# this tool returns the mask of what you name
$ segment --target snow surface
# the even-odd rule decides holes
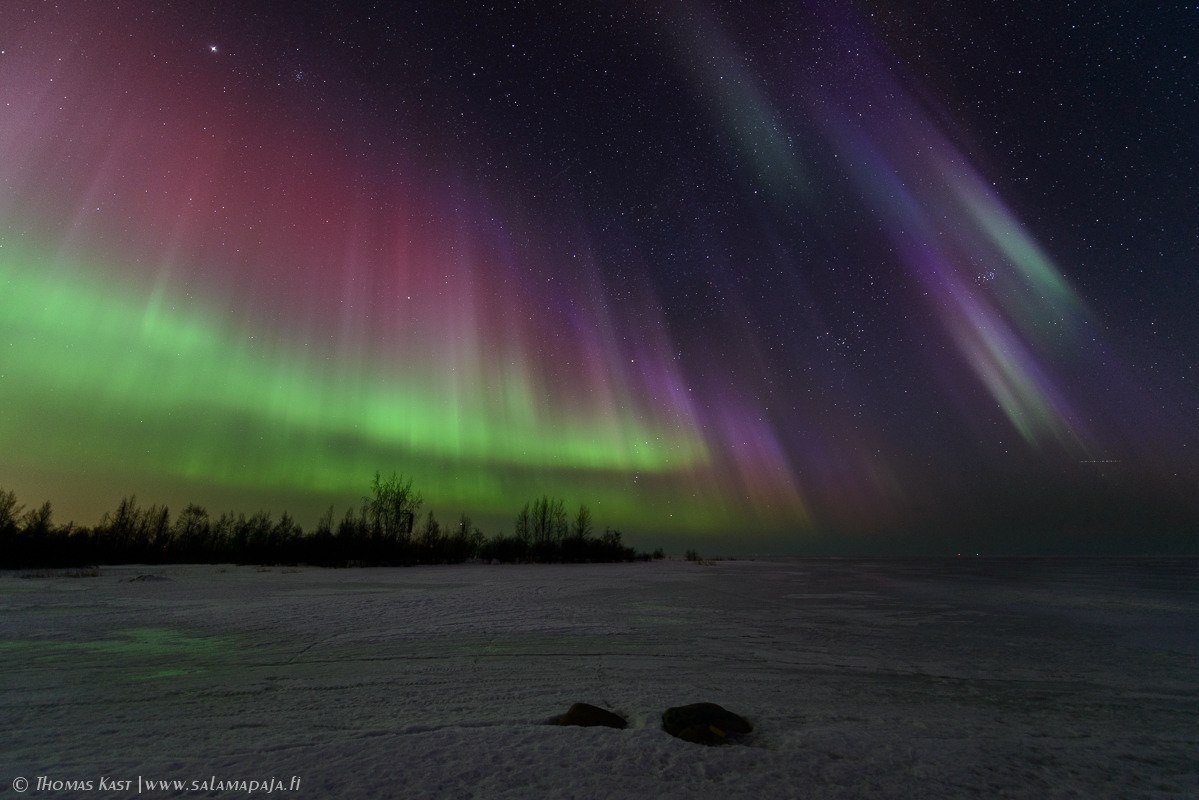
[[[300,776],[303,797],[650,798],[1199,797],[1199,560],[1037,560],[873,561],[836,559],[616,565],[463,566],[342,570],[201,566],[105,567],[97,578],[0,572],[0,792],[20,775],[35,783],[26,797],[124,796],[130,793],[37,791],[36,781],[157,778],[243,780]],[[663,708],[699,701],[716,702],[751,719],[757,730],[740,746],[709,748],[674,739],[659,728]],[[627,730],[564,728],[542,724],[579,700],[627,714]],[[238,790],[190,796],[247,796]]]

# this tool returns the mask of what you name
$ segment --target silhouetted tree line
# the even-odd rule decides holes
[[[412,480],[394,475],[386,480],[376,472],[367,497],[335,523],[331,506],[312,531],[306,533],[286,511],[277,518],[264,510],[252,515],[226,513],[214,519],[203,507],[190,503],[173,520],[166,506],[139,507],[134,496],[123,498],[115,511],[107,512],[95,528],[53,525],[51,503],[25,511],[13,492],[0,490],[0,568],[61,567],[126,563],[190,563],[307,564],[329,566],[444,564],[478,560],[490,562],[609,562],[663,558],[661,548],[651,556],[623,545],[621,531],[608,529],[595,536],[590,510],[584,505],[570,518],[562,500],[545,496],[526,503],[516,516],[514,534],[487,538],[465,513],[454,523],[443,528],[431,509],[422,517],[423,496],[413,488]]]

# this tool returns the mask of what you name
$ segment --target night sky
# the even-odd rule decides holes
[[[0,483],[28,505],[53,500],[57,520],[93,524],[125,494],[179,508],[291,511],[303,524],[358,503],[376,470],[409,474],[442,520],[466,510],[488,534],[507,530],[524,500],[546,493],[591,506],[596,523],[618,527],[639,547],[696,545],[704,552],[885,553],[1196,552],[1199,541],[1199,9],[1180,4],[737,2],[21,2],[0,5]]]

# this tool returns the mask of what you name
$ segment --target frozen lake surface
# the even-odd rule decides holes
[[[1199,797],[1199,560],[961,560],[819,560],[613,565],[464,566],[343,570],[194,566],[103,568],[99,577],[75,578],[0,572],[0,762],[4,792],[18,775],[34,782],[26,797],[127,796],[99,790],[99,779],[302,779],[297,797],[634,798]],[[713,701],[749,718],[757,728],[743,745],[709,748],[674,739],[658,727],[664,707]],[[628,730],[564,728],[541,724],[577,700],[605,706],[629,717]],[[93,781],[93,792],[36,788],[38,778]]]

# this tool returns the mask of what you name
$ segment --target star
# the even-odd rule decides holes
[[[212,53],[218,53],[218,46],[215,44],[210,44],[208,49]]]

